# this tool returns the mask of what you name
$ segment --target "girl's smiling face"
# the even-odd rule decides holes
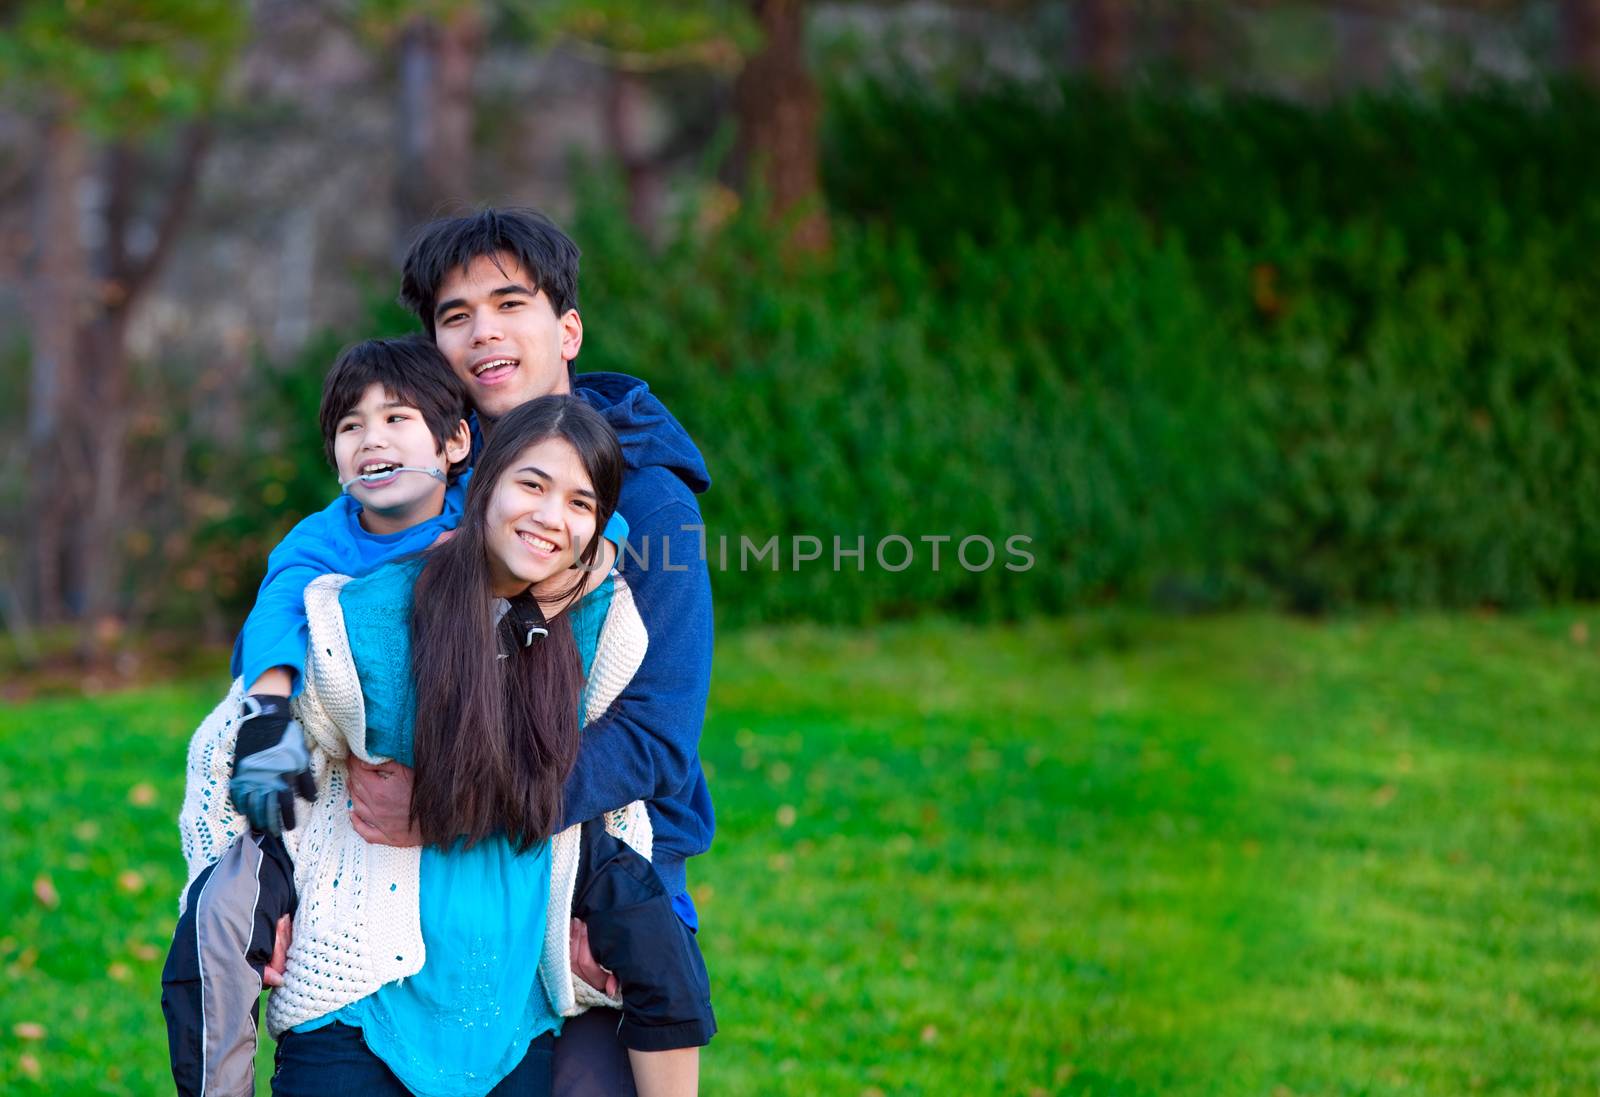
[[[596,497],[591,480],[575,448],[563,438],[551,437],[530,446],[515,458],[497,482],[487,508],[485,540],[495,595],[509,598],[533,587],[538,594],[541,586],[551,590],[567,584],[563,577],[596,536]]]

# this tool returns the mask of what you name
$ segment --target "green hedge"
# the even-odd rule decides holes
[[[1315,106],[1256,96],[1184,97],[1156,93],[1108,94],[1083,85],[1001,86],[960,95],[879,83],[863,83],[834,90],[825,119],[825,179],[831,207],[852,220],[890,225],[914,238],[925,253],[942,259],[962,236],[990,242],[1014,219],[1036,231],[1078,224],[1107,207],[1132,207],[1159,231],[1176,233],[1207,255],[1231,238],[1255,245],[1270,243],[1286,229],[1376,221],[1403,238],[1411,260],[1445,259],[1451,240],[1488,243],[1555,225],[1584,230],[1568,242],[1587,249],[1600,222],[1600,107],[1592,91],[1574,85],[1489,90],[1433,101],[1407,96],[1354,96]]]
[[[1592,270],[1600,203],[1585,190],[1600,164],[1600,119],[1591,100],[1556,91],[1551,103],[1363,101],[1319,111],[1251,101],[1210,105],[1093,99],[1013,117],[986,100],[936,104],[875,100],[873,142],[864,138],[865,99],[836,103],[828,149],[837,246],[821,261],[785,261],[753,207],[712,234],[686,225],[663,247],[647,247],[627,226],[617,195],[597,182],[572,226],[584,256],[585,367],[644,376],[702,445],[716,483],[703,501],[714,559],[721,535],[730,538],[729,568],[715,571],[719,613],[729,623],[796,618],[866,621],[933,610],[1010,618],[1118,599],[1190,610],[1249,603],[1317,611],[1355,604],[1509,606],[1600,596],[1600,284]],[[772,536],[820,538],[823,560],[739,570],[740,536],[760,545]],[[968,572],[953,557],[956,540],[985,535],[1000,551],[988,569]],[[905,571],[884,571],[872,548],[891,533],[913,541],[915,560]],[[324,347],[298,373],[294,415],[309,423]],[[832,569],[832,538],[867,541],[864,568]],[[316,450],[301,437],[295,458],[315,496],[328,482]],[[1031,537],[1029,570],[1006,570],[1011,535]],[[948,535],[938,572],[923,535]],[[1394,177],[1362,175],[1394,159]],[[392,310],[368,327],[393,327]]]

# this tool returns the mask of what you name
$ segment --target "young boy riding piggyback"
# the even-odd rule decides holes
[[[180,1093],[249,1092],[255,1041],[254,1008],[280,916],[295,909],[294,859],[279,834],[295,825],[295,800],[313,795],[304,739],[293,715],[308,639],[304,589],[321,573],[357,575],[428,548],[460,520],[476,426],[487,428],[550,370],[540,352],[553,345],[564,367],[576,310],[558,311],[545,290],[551,251],[528,248],[528,230],[540,244],[554,227],[535,214],[490,212],[436,226],[407,261],[407,286],[437,343],[421,338],[368,341],[345,351],[327,376],[320,415],[324,439],[343,491],[339,500],[298,525],[271,556],[267,577],[234,652],[236,740],[227,758],[191,758],[191,773],[227,774],[227,789],[191,780],[183,839],[192,877],[163,982],[174,1071]],[[703,966],[690,934],[695,916],[681,885],[681,858],[709,842],[710,811],[694,750],[699,712],[691,736],[656,735],[632,746],[645,755],[661,753],[660,739],[681,755],[686,739],[692,766],[659,767],[671,787],[644,787],[634,766],[629,777],[658,820],[657,849],[675,872],[677,888],[650,874],[667,918],[610,929],[611,954],[594,957],[621,974],[620,1000],[575,981],[562,956],[560,980],[579,990],[552,991],[552,1004],[573,1014],[586,1004],[623,1005],[620,1035],[641,1091],[667,1091],[651,1074],[651,1052],[698,1047],[714,1033]],[[692,444],[639,381],[599,374],[597,390],[587,394],[618,430],[637,484],[655,522],[681,517],[683,499],[704,486],[704,469]],[[551,896],[564,895],[561,924],[589,889],[595,869],[632,853],[590,825],[576,884]],[[578,768],[616,761],[617,725],[641,714],[612,712],[598,723],[611,747],[590,752],[587,730]],[[652,971],[652,957],[685,957],[681,940],[658,951],[648,938],[653,933],[684,938],[694,953],[678,972]],[[575,773],[602,812],[620,807],[620,785]],[[628,529],[619,516],[605,531],[612,560]],[[650,1002],[693,1000],[694,1006],[667,1015]],[[604,924],[606,910],[582,908],[592,925]],[[660,473],[668,468],[678,479],[661,492]],[[674,986],[666,995],[650,985],[660,976]],[[569,813],[585,810],[582,795],[569,798]],[[684,596],[681,581],[658,605]],[[576,248],[571,248],[572,296],[575,303]],[[620,511],[629,506],[626,479]]]

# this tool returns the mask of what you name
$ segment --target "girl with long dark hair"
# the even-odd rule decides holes
[[[456,535],[421,556],[385,566],[358,579],[324,575],[305,591],[311,638],[297,714],[307,734],[317,791],[308,819],[285,836],[299,899],[283,984],[269,999],[268,1028],[279,1039],[275,1094],[412,1093],[452,1097],[549,1092],[550,1045],[561,1016],[578,1008],[567,958],[567,920],[575,904],[580,827],[562,830],[561,788],[576,756],[580,723],[603,713],[641,661],[648,640],[625,581],[599,567],[599,534],[616,505],[623,470],[620,447],[608,424],[580,399],[554,395],[525,404],[497,422],[477,464]],[[345,765],[351,754],[369,761],[393,759],[416,767],[412,814],[426,845],[404,848],[366,844],[351,827]],[[649,817],[638,803],[610,812],[603,827],[583,830],[584,848],[612,832],[649,853]],[[226,741],[238,729],[220,718],[200,732]],[[235,827],[243,822],[218,803],[214,826]]]
[[[287,834],[300,900],[283,984],[269,1000],[268,1027],[280,1037],[275,1093],[410,1092],[448,1097],[548,1090],[549,1046],[560,1021],[538,979],[551,894],[551,838],[561,823],[561,786],[576,757],[586,661],[575,628],[588,636],[587,655],[628,661],[628,648],[643,646],[642,624],[622,612],[616,588],[602,607],[578,601],[597,584],[621,581],[590,569],[621,486],[621,449],[605,421],[577,399],[552,397],[531,402],[499,422],[478,460],[456,535],[421,556],[352,580],[327,575],[306,591],[312,637],[300,714],[312,745],[319,795],[305,826]],[[368,846],[350,828],[342,760],[346,752],[415,765],[413,814],[425,844],[419,851]]]

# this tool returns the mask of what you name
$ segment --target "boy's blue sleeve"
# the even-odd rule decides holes
[[[240,632],[233,651],[231,673],[242,678],[246,689],[264,672],[279,665],[291,669],[293,681],[292,694],[301,690],[309,632],[304,600],[305,587],[319,575],[339,570],[339,563],[329,551],[328,510],[310,516],[297,525],[271,553],[266,574],[253,607]]]
[[[627,540],[630,531],[628,523],[619,510],[614,510],[603,532],[603,537],[612,543],[620,555],[623,543]]]

